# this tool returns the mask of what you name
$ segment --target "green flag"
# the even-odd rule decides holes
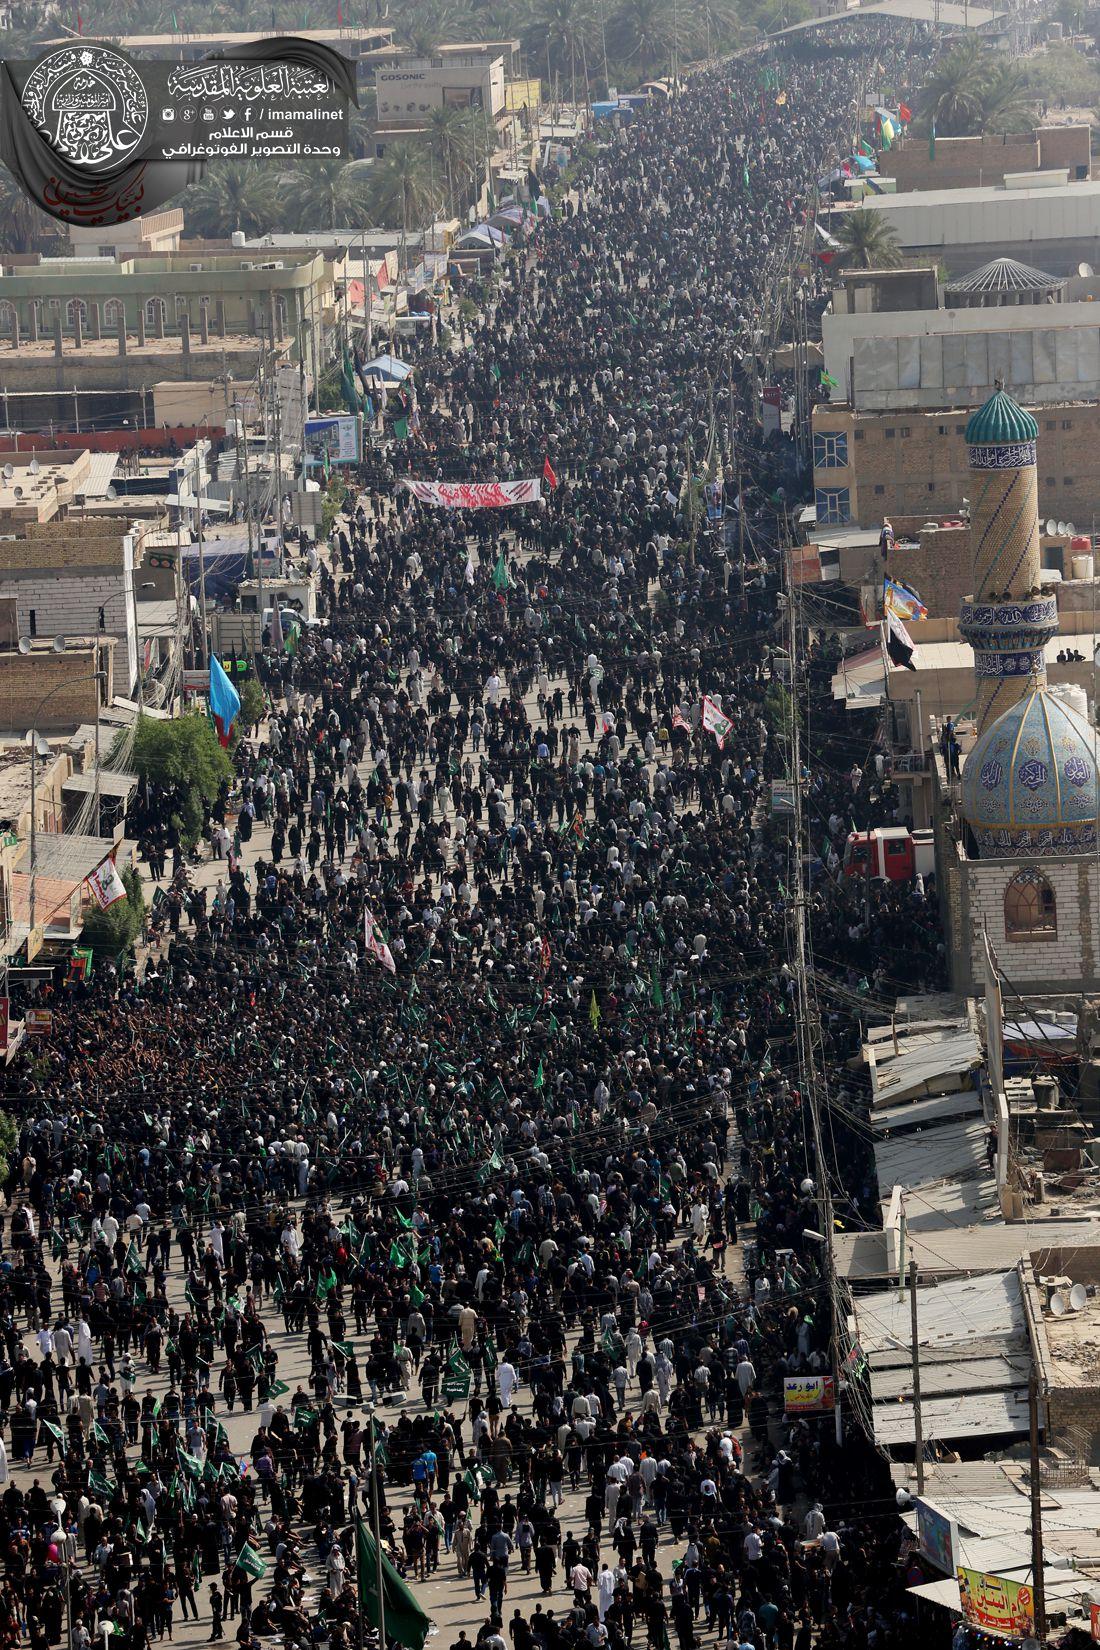
[[[338,1287],[338,1281],[334,1271],[330,1268],[324,1273],[319,1275],[316,1288],[316,1295],[319,1300],[325,1299],[327,1295]]]
[[[499,591],[507,590],[510,586],[510,582],[503,549],[499,553],[493,571],[491,581],[495,589]]]
[[[837,388],[838,384],[834,377],[822,368],[819,373],[819,381],[822,387]]]
[[[63,1455],[65,1453],[66,1445],[66,1439],[65,1435],[60,1428],[50,1421],[43,1419],[41,1423],[42,1428],[55,1438]]]
[[[276,1399],[283,1396],[290,1390],[288,1385],[284,1382],[276,1380],[272,1384],[269,1390],[269,1398]]]
[[[597,1030],[600,1022],[601,1012],[597,1000],[595,990],[592,989],[589,1010],[589,1021],[593,1030]]]
[[[354,1356],[354,1347],[352,1343],[346,1342],[332,1341],[331,1345],[334,1352],[345,1361],[351,1360]]]
[[[104,1476],[94,1471],[89,1471],[88,1478],[89,1487],[97,1493],[109,1500],[114,1496],[114,1486]]]
[[[203,1461],[185,1451],[182,1447],[178,1447],[178,1455],[179,1463],[190,1476],[197,1480],[201,1480],[205,1469]]]
[[[137,1249],[135,1243],[131,1240],[126,1257],[126,1268],[130,1273],[145,1275],[145,1266]]]
[[[237,1557],[235,1567],[240,1569],[253,1579],[258,1580],[263,1578],[267,1572],[267,1566],[260,1556],[249,1544],[245,1543]]]
[[[409,433],[409,421],[407,417],[400,417],[394,421],[393,428],[394,438],[400,441],[404,441],[408,439]]]
[[[300,1429],[304,1429],[316,1421],[317,1417],[314,1410],[302,1404],[295,1412],[294,1417],[295,1425]]]
[[[936,123],[934,117],[930,128],[928,152],[930,161],[934,162],[936,157]]]
[[[651,973],[651,1002],[654,1007],[662,1008],[665,1002],[664,993],[660,980],[657,962],[653,961]]]
[[[533,1087],[536,1091],[541,1090],[544,1086],[545,1080],[544,1075],[543,1062],[541,1057],[533,1080]]]
[[[356,1566],[359,1606],[366,1620],[375,1628],[379,1627],[383,1611],[387,1635],[409,1650],[423,1650],[430,1621],[408,1586],[383,1552],[381,1556],[381,1612],[378,1593],[379,1581],[379,1556],[377,1546],[360,1517],[356,1522]]]

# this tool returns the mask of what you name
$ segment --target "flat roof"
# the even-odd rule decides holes
[[[101,797],[121,798],[128,800],[137,788],[139,781],[137,774],[115,771],[101,768],[98,777],[98,790]],[[62,790],[94,797],[97,787],[96,775],[94,771],[75,773],[63,782]]]
[[[1021,200],[1047,200],[1063,198],[1079,198],[1100,193],[1100,178],[1056,185],[1007,189],[1003,187],[982,186],[954,189],[908,191],[897,194],[871,195],[859,201],[858,206],[887,211],[916,205],[935,209],[950,204],[983,204],[993,201],[1017,202]]]
[[[907,1217],[907,1255],[917,1262],[922,1277],[974,1275],[1013,1267],[1027,1254],[1049,1247],[1087,1246],[1095,1243],[1099,1227],[1096,1218],[1060,1218],[1004,1223],[998,1212],[994,1218],[959,1224],[944,1221],[925,1231]],[[896,1270],[885,1231],[837,1234],[834,1245],[837,1274],[848,1281],[892,1277]]]
[[[946,28],[981,29],[997,19],[998,13],[979,6],[965,6],[953,0],[880,0],[876,4],[861,6],[789,26],[768,37],[776,38],[811,29],[835,26],[870,16],[937,23]]]

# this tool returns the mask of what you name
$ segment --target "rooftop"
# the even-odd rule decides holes
[[[1051,275],[1010,258],[998,258],[965,275],[949,280],[945,284],[945,294],[997,294],[1046,292],[1060,289],[1066,285],[1066,278]]]

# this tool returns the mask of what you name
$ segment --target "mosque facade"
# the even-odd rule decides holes
[[[1000,387],[966,424],[971,506],[972,592],[962,603],[958,627],[974,651],[976,737],[955,782],[941,770],[937,831],[937,860],[955,990],[974,991],[981,980],[985,934],[1012,983],[1033,992],[1056,993],[1095,989],[1100,982],[1100,862],[1097,857],[1097,731],[1085,708],[1047,685],[1046,648],[1058,630],[1057,596],[1041,585],[1037,474],[1038,425]]]

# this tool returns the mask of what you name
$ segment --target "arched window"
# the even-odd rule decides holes
[[[1005,889],[1004,906],[1006,938],[1013,941],[1052,940],[1057,939],[1057,917],[1055,893],[1052,886],[1041,873],[1033,869],[1024,869],[1014,875]]]
[[[123,301],[116,298],[106,300],[104,307],[104,322],[105,326],[117,328],[119,322],[124,316],[125,311]]]
[[[88,310],[85,301],[79,298],[73,298],[66,303],[66,323],[69,328],[75,330],[77,313],[79,315],[81,328],[86,330],[88,322]]]
[[[166,306],[164,300],[158,296],[147,299],[145,306],[146,324],[150,327],[156,328],[158,324],[166,321]]]
[[[0,334],[11,335],[14,331],[16,312],[14,305],[9,300],[2,300],[0,304]]]

